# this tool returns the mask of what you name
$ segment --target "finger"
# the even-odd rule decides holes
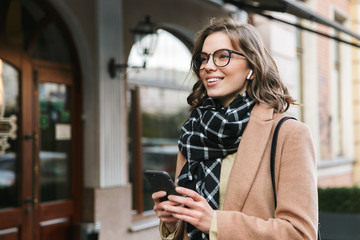
[[[196,203],[192,198],[188,197],[179,196],[175,195],[171,195],[167,198],[169,198],[170,202],[175,203],[171,205],[184,205],[190,208],[194,208],[196,204]]]
[[[158,200],[154,200],[155,202],[153,209],[156,212],[160,211],[164,211],[163,205],[164,206],[165,205],[173,205],[177,204],[177,203],[169,201],[162,201],[162,202]]]
[[[181,204],[175,201],[173,201],[167,200],[169,201],[164,201],[160,203],[159,202],[159,207],[163,208],[165,205],[176,206],[182,205]]]
[[[166,200],[167,201],[163,201],[156,204],[154,205],[157,205],[158,208],[163,210],[164,209],[164,205],[168,205],[175,206],[180,204],[174,201]]]
[[[191,198],[195,201],[200,201],[204,198],[195,191],[187,188],[180,187],[176,187],[176,191],[181,194],[185,195]]]
[[[160,202],[160,198],[164,197],[166,196],[166,192],[164,191],[159,191],[152,194],[152,199],[155,201]]]
[[[167,212],[171,212],[171,213],[173,217],[175,213],[176,214],[192,216],[196,214],[195,211],[192,210],[181,206],[173,206],[165,205],[164,208]]]
[[[173,216],[175,218],[186,222],[191,224],[192,225],[196,227],[199,223],[199,221],[191,216],[178,214],[174,213]]]
[[[180,219],[178,219],[174,217],[172,212],[166,211],[158,211],[157,213],[157,217],[163,221],[163,222],[170,223],[176,222]]]
[[[161,220],[168,223],[175,222],[179,220],[175,218],[174,218],[172,214],[172,213],[165,211],[159,211],[161,212],[157,212],[157,217]]]

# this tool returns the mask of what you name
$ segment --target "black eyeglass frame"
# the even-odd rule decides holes
[[[231,54],[234,53],[243,57],[246,59],[246,56],[243,54],[239,52],[233,50],[227,49],[219,49],[211,53],[207,54],[209,53],[202,52],[195,54],[192,60],[192,64],[195,69],[197,70],[201,70],[205,69],[205,66],[202,68],[196,66],[196,61],[195,59],[203,54],[205,54],[207,57],[206,64],[207,64],[210,58],[210,55],[212,55],[213,63],[218,67],[226,67],[230,62],[231,58]],[[220,66],[217,64],[216,64],[214,56],[218,51],[226,51],[229,53],[229,57],[228,61],[225,65],[221,66]],[[201,64],[200,65],[201,67]]]

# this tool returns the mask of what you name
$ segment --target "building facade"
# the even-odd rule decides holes
[[[199,0],[106,0],[2,0],[0,6],[0,239],[43,240],[83,239],[92,234],[103,240],[120,239],[158,239],[158,220],[152,211],[151,188],[143,178],[143,169],[164,169],[174,175],[179,129],[189,113],[186,98],[193,84],[193,76],[189,73],[192,47],[196,33],[213,17],[229,16],[242,23],[251,23],[258,29],[278,65],[281,75],[292,94],[303,107],[292,107],[289,112],[308,125],[313,135],[318,161],[318,186],[351,185],[358,184],[360,176],[360,80],[358,47],[295,27],[296,24],[355,43],[356,39],[325,25],[316,23],[292,13],[263,12],[289,24],[259,15],[239,6],[228,5],[221,1]],[[354,32],[359,32],[359,2],[354,0],[307,0],[301,5]],[[146,58],[146,69],[144,63],[142,41],[135,43],[133,37],[138,23],[147,19],[155,24],[157,37],[154,53]]]
[[[358,133],[354,130],[356,113],[354,104],[354,100],[357,96],[353,89],[355,75],[352,72],[352,51],[357,52],[349,45],[327,39],[322,37],[318,37],[317,42],[317,57],[318,65],[317,74],[318,82],[319,130],[319,154],[322,161],[319,165],[319,186],[334,186],[353,185],[355,180],[355,170],[354,165],[357,161],[355,151],[356,147],[355,138]],[[352,20],[350,13],[351,5],[351,1],[317,1],[316,8],[319,13],[337,23],[350,29]],[[344,39],[349,39],[341,33],[322,26],[317,26],[319,31]]]

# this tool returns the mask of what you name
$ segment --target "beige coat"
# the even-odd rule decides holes
[[[237,152],[235,161],[230,175],[223,210],[217,210],[218,240],[235,240],[256,239],[261,240],[316,239],[318,216],[318,210],[316,163],[312,139],[308,127],[299,121],[289,120],[282,125],[279,135],[277,144],[275,172],[277,199],[277,207],[275,213],[270,168],[270,152],[272,136],[277,123],[285,114],[273,114],[273,109],[258,103],[252,110],[249,122],[245,130]],[[185,158],[179,153],[177,165],[177,176],[186,162]],[[176,239],[188,239],[185,233],[183,237],[177,235]]]

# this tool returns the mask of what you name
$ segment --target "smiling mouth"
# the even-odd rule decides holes
[[[219,78],[210,78],[206,80],[208,81],[206,82],[210,83],[220,81],[223,79]]]

